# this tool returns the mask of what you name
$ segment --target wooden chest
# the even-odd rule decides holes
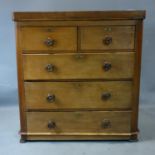
[[[94,12],[14,12],[14,19],[16,25],[17,47],[18,79],[19,88],[21,131],[21,141],[30,140],[137,140],[138,128],[138,113],[139,95],[140,73],[142,38],[142,34],[143,20],[145,16],[145,11],[98,11]]]

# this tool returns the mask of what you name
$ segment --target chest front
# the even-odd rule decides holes
[[[136,12],[128,11],[123,13],[117,12],[97,12],[41,13],[15,13],[14,16],[16,21],[17,43],[17,52],[18,74],[19,92],[20,104],[21,134],[22,140],[133,140],[137,139],[138,127],[138,107],[140,70],[142,29],[142,20],[144,17],[144,11]]]

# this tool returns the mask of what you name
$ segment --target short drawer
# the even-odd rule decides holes
[[[43,79],[47,80],[54,79],[108,79],[133,78],[134,66],[134,61],[135,53],[133,52],[122,52],[124,53],[119,52],[121,53],[117,53],[91,54],[48,54],[44,55],[40,54],[36,55],[31,54],[27,54],[23,55],[24,63],[24,79],[27,80],[36,80]]]
[[[134,44],[135,38],[134,40],[135,34],[135,27],[133,26],[97,26],[93,27],[81,27],[80,30],[80,46],[81,50],[100,50],[117,49],[134,49]]]
[[[119,81],[113,82],[108,81],[110,82],[25,82],[25,99],[27,109],[100,109],[98,110],[105,109],[129,109],[131,108],[132,98],[132,81]]]
[[[32,51],[33,52],[37,52],[33,50],[57,50],[58,53],[58,50],[75,50],[77,49],[77,31],[76,27],[22,27],[21,30],[21,44],[22,50],[26,51],[25,52],[28,50],[32,50]]]
[[[42,133],[54,135],[72,135],[77,134],[75,135],[82,134],[89,134],[116,133],[129,133],[130,131],[131,116],[131,112],[125,112],[127,111],[119,112],[115,112],[91,111],[78,111],[74,112],[27,112],[27,129],[29,133],[33,133],[37,134],[38,133]]]

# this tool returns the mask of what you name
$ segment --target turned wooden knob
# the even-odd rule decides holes
[[[101,97],[102,100],[107,100],[111,98],[111,93],[107,92],[104,92]]]
[[[55,66],[51,64],[47,64],[45,68],[48,72],[53,72],[55,70]]]
[[[50,103],[55,101],[55,95],[53,94],[48,94],[47,98],[46,99],[49,103],[50,101]]]
[[[110,45],[112,42],[112,37],[105,37],[105,40],[104,38],[103,42],[105,45]]]
[[[44,41],[45,45],[49,47],[54,45],[55,44],[55,40],[54,40],[49,37]]]
[[[101,124],[101,127],[104,129],[110,128],[111,127],[111,123],[110,120],[106,119],[104,119]]]
[[[49,121],[47,125],[48,129],[54,129],[56,127],[56,123],[52,121]]]
[[[109,62],[104,62],[103,68],[105,71],[109,71],[112,67],[112,64]]]

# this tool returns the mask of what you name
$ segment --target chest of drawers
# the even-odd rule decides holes
[[[138,128],[138,115],[139,93],[142,34],[142,30],[143,20],[145,16],[145,11],[98,11],[94,12],[14,12],[14,21],[16,21],[17,51],[18,77],[19,99],[21,130],[20,129],[21,141],[30,140],[137,140]]]

